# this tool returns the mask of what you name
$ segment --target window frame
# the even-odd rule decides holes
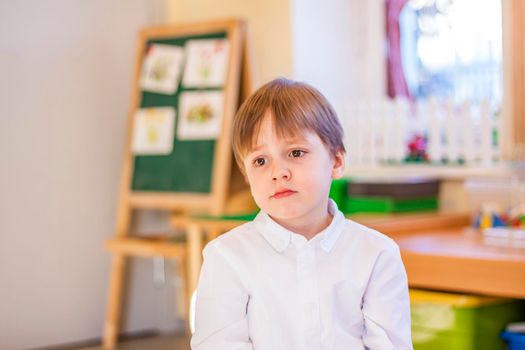
[[[520,35],[525,31],[525,2],[522,0],[502,0],[503,25],[504,65],[504,95],[503,112],[504,120],[503,155],[504,159],[515,161],[525,161],[525,43]]]

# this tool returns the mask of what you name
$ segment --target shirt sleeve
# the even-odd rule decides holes
[[[398,246],[394,242],[391,246],[380,254],[377,259],[363,299],[363,311],[365,326],[363,337],[363,342],[366,348],[372,350],[412,350],[410,310],[407,275],[401,257]]]
[[[227,254],[220,249],[220,242],[211,242],[204,250],[204,259],[200,274],[196,295],[195,314],[195,332],[191,340],[191,349],[196,350],[254,350],[249,335],[247,319],[247,307],[249,296],[228,260]]]

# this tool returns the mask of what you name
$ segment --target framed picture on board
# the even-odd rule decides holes
[[[225,84],[228,65],[229,43],[226,39],[210,39],[204,40],[200,40],[190,40],[186,43],[185,48],[187,57],[186,66],[184,71],[183,84],[186,87],[221,87]]]
[[[195,140],[216,139],[219,135],[221,131],[222,118],[222,114],[224,103],[224,97],[222,91],[202,91],[192,92],[194,91],[181,94],[179,103],[181,112],[177,131],[177,136],[179,140]]]
[[[181,74],[183,66],[184,50],[181,46],[170,45],[153,44],[148,46],[146,54],[143,61],[140,84],[141,90],[166,94],[171,94],[175,93],[179,84]]]

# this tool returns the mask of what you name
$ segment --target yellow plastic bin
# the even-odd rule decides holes
[[[500,338],[500,333],[509,322],[525,319],[525,309],[522,301],[511,299],[430,291],[412,289],[410,293],[412,326],[412,337],[415,350],[504,350],[504,343]]]

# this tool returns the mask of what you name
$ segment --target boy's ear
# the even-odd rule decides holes
[[[338,179],[342,177],[344,175],[345,165],[344,153],[340,150],[339,149],[334,156],[334,162],[332,170],[332,179]]]

